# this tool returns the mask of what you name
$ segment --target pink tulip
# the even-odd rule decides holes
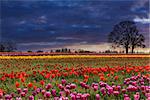
[[[66,80],[64,79],[63,78],[61,82],[63,83],[61,84],[66,84]]]
[[[21,88],[17,88],[18,95],[19,94],[23,91],[22,90]]]
[[[61,91],[62,90],[64,89],[64,86],[61,84],[59,84],[58,87]]]
[[[43,90],[40,92],[44,95],[46,91],[44,90]]]
[[[71,95],[71,100],[76,100],[76,96],[75,95]]]
[[[140,98],[140,94],[137,92],[134,96],[134,100],[139,100]]]
[[[3,93],[1,91],[0,93],[0,98],[4,97],[3,96]]]
[[[86,95],[84,93],[81,97],[82,100],[86,100]]]
[[[70,94],[70,90],[68,89],[64,89],[65,93],[66,93],[66,97]]]
[[[119,91],[121,90],[121,86],[119,84],[117,87]]]
[[[104,87],[103,86],[100,90],[104,96],[106,93],[106,91]]]
[[[113,88],[111,86],[107,85],[106,84],[106,88],[108,92],[108,94],[112,94],[113,92]]]
[[[47,98],[50,98],[50,92],[45,92],[44,96]]]
[[[98,90],[98,86],[96,85],[93,87],[95,92],[96,91]]]
[[[71,84],[70,87],[71,89],[75,89],[76,87],[76,85],[75,84]]]
[[[22,98],[20,97],[16,97],[16,100],[22,100]]]
[[[119,95],[119,91],[113,91],[113,93],[116,97],[117,96]]]
[[[23,92],[27,93],[29,91],[27,90],[29,89],[25,88],[24,87]]]
[[[65,92],[61,91],[59,92],[60,96],[63,96],[64,93]]]
[[[131,100],[130,97],[124,97],[124,100]]]
[[[48,89],[52,88],[52,86],[49,82],[46,86],[46,90],[50,90]]]
[[[96,100],[100,100],[100,95],[98,94],[96,94]]]
[[[123,94],[124,93],[126,92],[126,89],[123,89],[121,90]]]
[[[54,100],[59,100],[59,97],[54,97]]]
[[[70,85],[66,85],[65,89],[66,87],[66,89],[70,89]]]
[[[25,97],[26,93],[25,92],[21,92],[21,97]]]

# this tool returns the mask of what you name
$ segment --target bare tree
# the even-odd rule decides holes
[[[112,32],[111,31],[108,37],[108,41],[113,44],[113,46],[121,47],[125,48],[127,54],[129,52],[129,48],[133,49],[132,50],[132,54],[133,53],[135,48],[138,47],[145,47],[144,43],[143,45],[145,39],[143,35],[141,34],[139,34],[139,32],[137,28],[135,23],[132,21],[123,21],[119,23],[120,24],[115,25]]]

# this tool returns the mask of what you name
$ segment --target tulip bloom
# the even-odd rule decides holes
[[[30,88],[34,85],[31,83],[30,83],[28,84],[28,88]]]
[[[96,94],[96,100],[100,100],[100,95],[98,94]]]
[[[47,98],[50,98],[50,92],[45,92],[44,96]]]
[[[61,84],[66,84],[66,80],[64,79],[63,78],[61,82],[63,83]]]
[[[15,84],[17,89],[18,88],[19,88],[20,85],[19,82],[16,82]]]
[[[56,91],[57,90],[53,89],[52,88],[51,93],[55,98],[56,94]]]
[[[34,96],[29,96],[29,100],[34,100]]]
[[[46,84],[45,83],[44,80],[41,80],[40,83],[42,85]]]

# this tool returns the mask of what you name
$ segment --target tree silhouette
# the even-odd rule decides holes
[[[5,48],[3,44],[0,44],[0,52],[4,52]]]
[[[118,47],[122,46],[121,47],[125,48],[127,54],[129,52],[129,48],[133,49],[132,50],[132,54],[133,53],[135,48],[138,47],[145,47],[144,43],[143,45],[145,39],[143,35],[141,33],[140,35],[136,25],[133,21],[123,21],[119,23],[120,24],[115,25],[112,32],[111,31],[108,37],[108,41],[113,44],[112,46]]]
[[[12,42],[1,42],[0,45],[0,52],[11,52],[17,49],[16,46],[16,44]]]

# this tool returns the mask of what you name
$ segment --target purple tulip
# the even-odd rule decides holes
[[[29,96],[29,100],[34,100],[34,96]]]
[[[37,94],[41,92],[42,89],[41,88],[37,88],[36,91]]]
[[[37,95],[37,93],[38,92],[34,91],[32,93],[33,96]]]
[[[23,92],[27,93],[29,91],[27,90],[29,89],[25,88],[24,87]]]
[[[53,89],[51,91],[52,96],[56,97],[54,96],[56,96],[56,91],[57,90]]]
[[[11,95],[7,94],[6,96],[5,94],[5,99],[8,100],[10,100],[12,98]]]
[[[113,88],[111,86],[107,85],[106,86],[107,91],[108,89],[108,94],[113,94]]]

